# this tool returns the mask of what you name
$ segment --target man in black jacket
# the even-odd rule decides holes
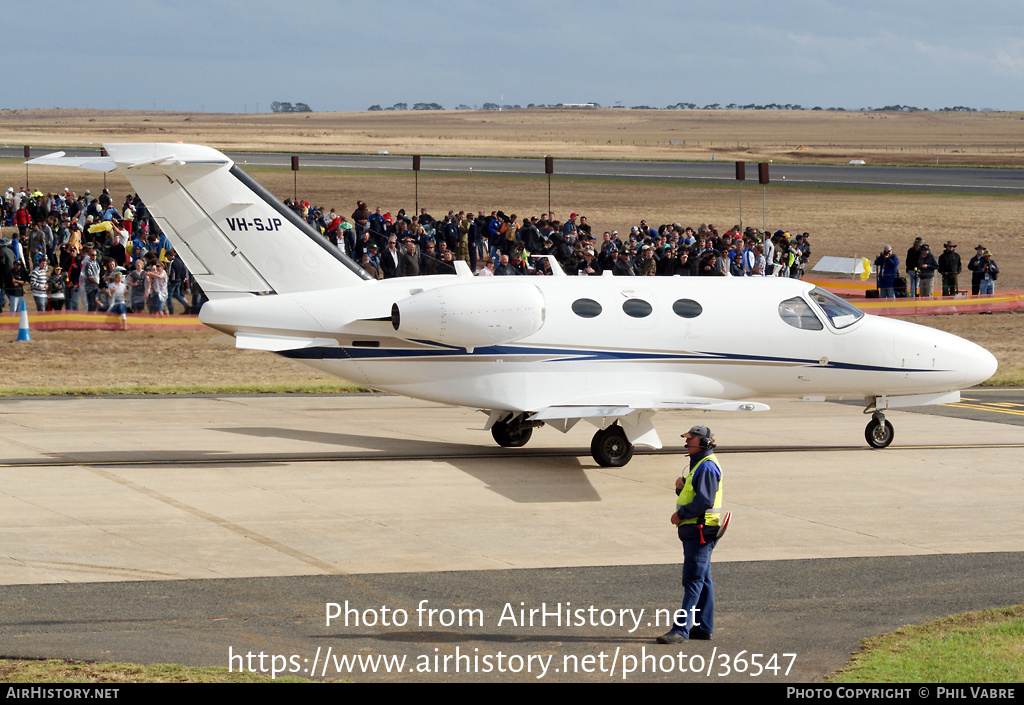
[[[918,266],[919,282],[919,296],[923,298],[931,298],[933,293],[934,279],[934,275],[938,268],[938,263],[935,257],[930,250],[930,246],[926,243],[922,243],[920,250]]]
[[[961,258],[955,249],[957,245],[950,241],[946,241],[944,248],[944,252],[938,257],[938,270],[942,277],[943,297],[956,296],[958,292],[958,277],[962,270]]]
[[[976,254],[969,262],[968,267],[972,274],[972,296],[978,296],[980,291],[980,286],[983,276],[980,266],[983,260],[983,253],[986,249],[980,244],[976,246]]]
[[[907,298],[916,298],[918,295],[918,289],[920,281],[920,272],[919,268],[921,252],[921,247],[923,243],[923,238],[917,237],[908,252],[904,263],[907,274]]]
[[[400,267],[401,254],[397,248],[397,237],[390,234],[386,249],[379,255],[380,270],[384,280],[401,276]]]

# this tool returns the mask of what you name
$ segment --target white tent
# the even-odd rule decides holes
[[[846,257],[824,256],[813,266],[812,271],[820,272],[839,273],[851,275],[858,275],[863,279],[867,279],[873,271],[872,265],[868,259],[855,257]]]

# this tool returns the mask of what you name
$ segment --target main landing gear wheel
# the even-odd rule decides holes
[[[871,447],[880,449],[888,447],[892,442],[894,438],[894,430],[892,424],[883,417],[875,415],[867,425],[865,429],[865,438],[867,442]]]
[[[495,422],[491,429],[492,436],[496,443],[503,447],[511,447],[516,448],[525,446],[531,438],[534,428],[530,425],[521,423],[521,417],[513,417],[509,419]]]
[[[634,445],[628,441],[624,429],[617,423],[604,429],[598,430],[594,435],[591,445],[591,453],[596,462],[603,467],[621,467],[627,464],[633,455]]]

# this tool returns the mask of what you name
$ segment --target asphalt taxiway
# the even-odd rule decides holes
[[[387,395],[48,399],[0,400],[0,655],[229,665],[229,652],[286,655],[301,672],[332,659],[316,676],[379,680],[534,680],[539,672],[525,670],[528,656],[553,658],[544,680],[620,680],[627,658],[680,652],[652,651],[659,626],[654,612],[678,604],[680,549],[668,519],[674,505],[673,480],[683,463],[679,432],[698,420],[712,426],[718,438],[733,526],[714,553],[718,610],[715,640],[681,649],[716,664],[702,675],[674,670],[631,674],[627,680],[821,678],[843,664],[862,638],[950,613],[1024,602],[1024,473],[1019,462],[1024,432],[1004,411],[1017,401],[999,400],[985,419],[890,411],[897,439],[885,452],[863,444],[864,417],[848,405],[777,403],[764,415],[662,413],[655,419],[667,450],[637,455],[625,469],[599,469],[587,453],[592,427],[582,423],[565,435],[541,428],[525,450],[496,448],[476,412]],[[637,623],[532,623],[501,618],[505,610],[543,606],[643,615]],[[326,604],[347,602],[365,618],[401,609],[410,617],[404,625],[325,624]],[[776,656],[789,673],[722,674],[740,651]],[[401,673],[337,660],[353,655],[407,657]],[[480,657],[499,653],[523,658],[519,673],[484,672]],[[438,674],[434,666],[462,655],[468,672]],[[479,623],[444,623],[445,610],[480,616]],[[424,599],[436,621],[416,618]]]
[[[867,189],[889,191],[951,192],[982,194],[1024,194],[1024,170],[976,167],[927,167],[772,163],[770,176],[773,188],[796,186]],[[556,178],[636,179],[671,182],[725,183],[735,181],[734,162],[728,160],[707,162],[574,159],[558,158],[555,163]],[[531,158],[481,157],[446,157],[426,156],[421,159],[421,170],[427,173],[448,174],[481,174],[501,176],[544,176],[544,157]],[[412,161],[410,155],[306,154],[300,155],[301,168],[346,172],[382,171],[387,172],[411,171]],[[243,167],[268,168],[290,168],[291,155],[282,153],[226,152],[227,156]],[[24,152],[22,147],[0,147],[0,158],[20,158]],[[99,150],[66,149],[67,156],[98,156]],[[35,151],[39,157],[50,150],[36,147]]]

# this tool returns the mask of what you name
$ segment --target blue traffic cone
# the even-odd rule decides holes
[[[20,314],[19,327],[17,341],[31,341],[26,304],[24,297],[20,301]]]

